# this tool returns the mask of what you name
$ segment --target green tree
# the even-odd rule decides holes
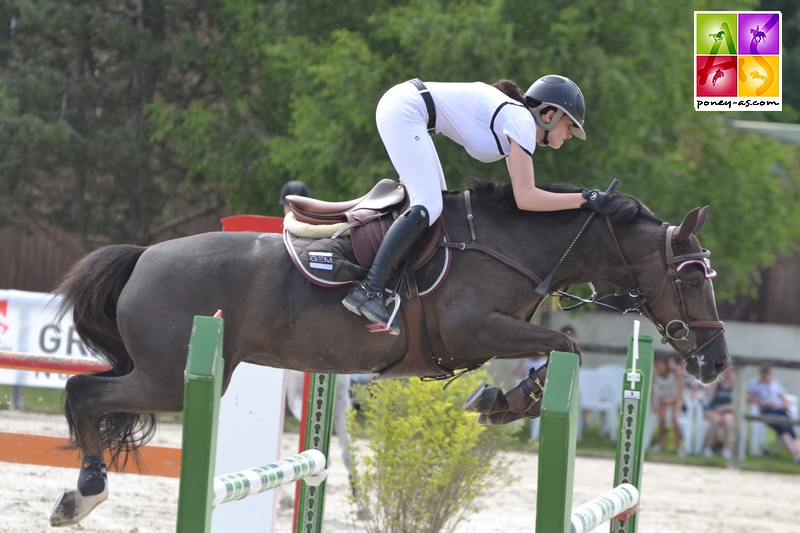
[[[3,75],[0,84],[0,108],[2,124],[0,131],[0,203],[5,223],[62,228],[82,238],[84,252],[101,243],[122,242],[151,243],[177,222],[221,207],[220,193],[200,179],[188,182],[169,148],[148,139],[143,108],[157,96],[168,101],[188,102],[214,94],[216,89],[204,74],[205,55],[210,44],[204,37],[213,21],[215,2],[117,1],[94,2],[37,0],[15,0],[0,10],[4,31],[0,58]]]
[[[462,400],[486,379],[486,371],[478,371],[453,381],[446,391],[440,383],[425,382],[415,379],[381,381],[366,387],[359,387],[356,393],[363,417],[350,410],[347,416],[347,427],[351,434],[361,434],[366,438],[368,451],[351,439],[354,488],[352,500],[359,509],[368,509],[371,515],[362,522],[368,532],[395,533],[425,533],[452,532],[476,510],[475,501],[507,486],[514,480],[508,459],[499,453],[510,443],[510,426],[490,429],[475,423],[476,414],[463,411]]]

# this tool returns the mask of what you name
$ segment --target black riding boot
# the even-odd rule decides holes
[[[388,230],[381,244],[371,267],[363,281],[354,285],[342,302],[345,307],[352,312],[364,316],[372,322],[386,325],[391,330],[382,332],[388,332],[397,336],[400,331],[396,323],[389,324],[390,315],[385,306],[385,290],[392,276],[406,258],[429,224],[428,210],[421,206],[412,206],[397,219]]]

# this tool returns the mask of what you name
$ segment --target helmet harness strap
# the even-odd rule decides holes
[[[531,110],[531,111],[538,126],[542,128],[544,132],[542,140],[536,144],[543,146],[548,146],[549,142],[548,137],[549,131],[555,128],[563,115],[565,114],[564,110],[556,107],[555,112],[549,123],[545,123],[539,111],[546,106],[555,107],[552,104],[544,103]]]

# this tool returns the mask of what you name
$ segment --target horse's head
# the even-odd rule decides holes
[[[659,261],[648,261],[638,278],[641,293],[638,308],[657,328],[662,335],[662,342],[670,344],[687,362],[687,371],[705,383],[713,382],[731,363],[730,357],[724,337],[724,324],[719,320],[715,302],[712,280],[716,275],[708,259],[710,253],[702,248],[696,236],[703,226],[708,210],[708,206],[691,210],[678,227],[662,224],[658,234]]]

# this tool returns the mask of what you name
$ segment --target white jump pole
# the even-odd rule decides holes
[[[637,505],[639,500],[639,492],[633,485],[625,483],[573,509],[571,523],[571,533],[586,533],[614,517],[619,515]]]
[[[322,482],[327,475],[325,456],[319,450],[311,449],[297,455],[264,466],[249,469],[235,473],[218,476],[214,479],[214,494],[213,505],[245,498],[302,479],[310,485],[315,486]]]

